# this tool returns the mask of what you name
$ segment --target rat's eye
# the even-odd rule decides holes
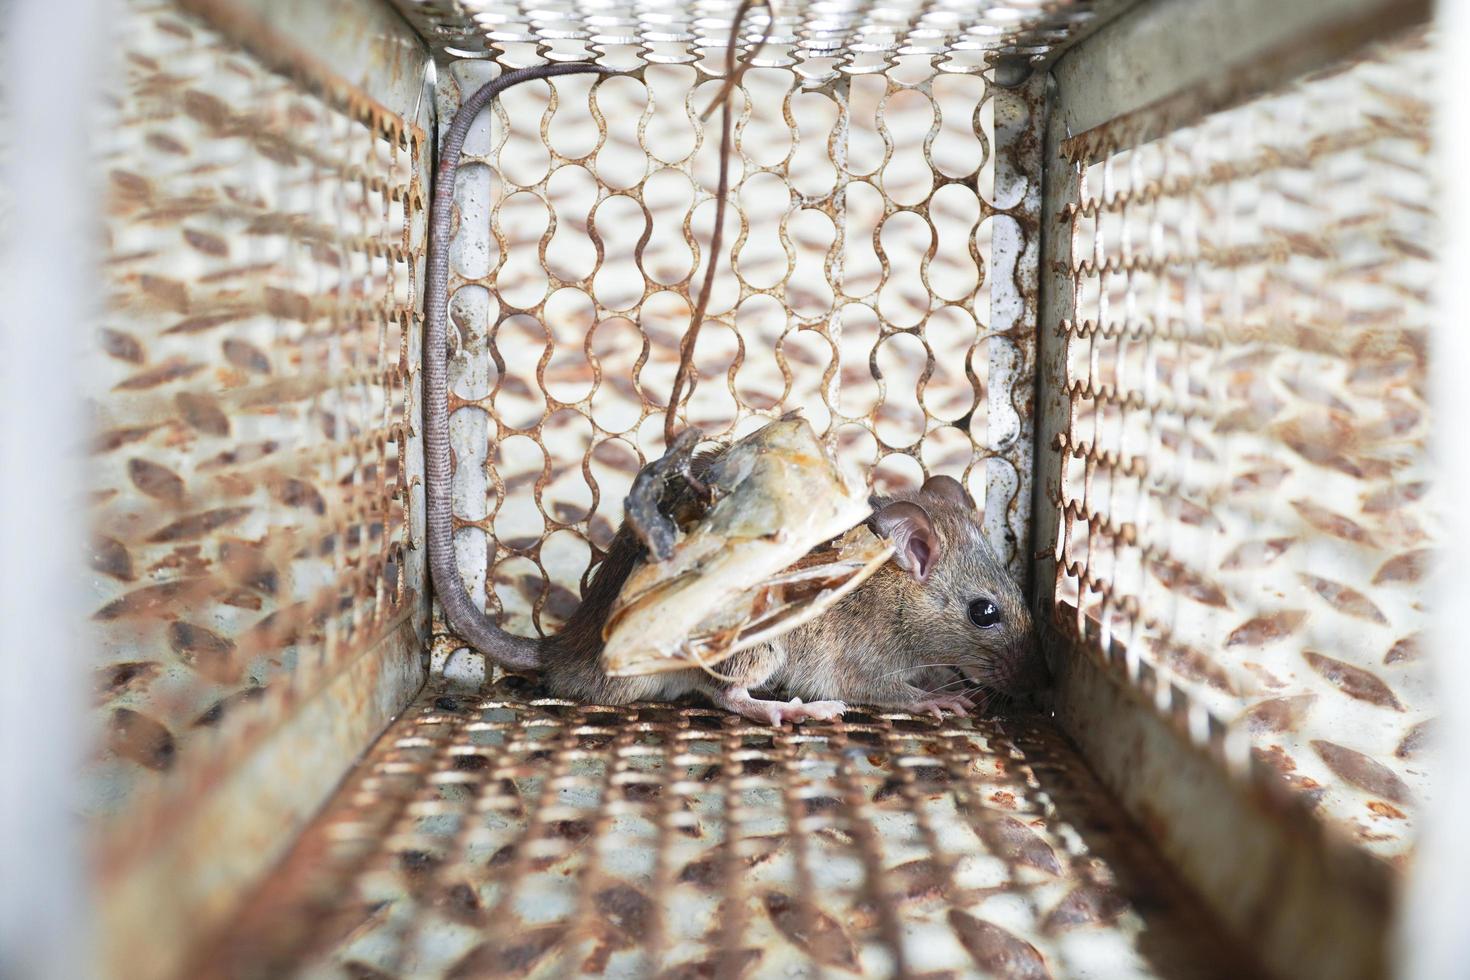
[[[988,628],[1000,625],[1002,617],[1000,611],[994,602],[986,598],[981,598],[972,601],[968,608],[969,618],[974,625],[981,628]]]

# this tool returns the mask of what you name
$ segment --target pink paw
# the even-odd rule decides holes
[[[915,714],[927,713],[933,715],[937,719],[943,720],[945,711],[961,717],[969,717],[969,711],[973,706],[969,699],[963,695],[949,694],[934,695],[909,706],[909,710]]]
[[[787,710],[792,713],[787,716],[794,721],[807,720],[833,720],[841,717],[847,709],[846,702],[834,700],[811,702],[803,704],[799,698],[794,698],[789,702]]]
[[[753,703],[758,706],[752,714],[759,714],[754,719],[778,727],[786,722],[797,723],[807,720],[828,720],[840,717],[846,710],[846,703],[839,701],[822,701],[803,703],[800,698],[793,698],[790,702],[768,701],[757,701]]]

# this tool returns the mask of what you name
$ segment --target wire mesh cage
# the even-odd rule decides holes
[[[483,3],[478,0],[117,0],[97,15],[109,38],[84,160],[96,176],[94,304],[68,393],[82,408],[86,570],[69,578],[85,623],[72,675],[94,743],[78,782],[92,902],[45,913],[95,943],[83,972],[122,977],[821,976],[1382,976],[1393,968],[1390,927],[1442,774],[1428,754],[1440,703],[1426,585],[1445,540],[1429,376],[1445,230],[1434,158],[1441,35],[1426,5],[1326,0],[1270,15],[1264,3],[1053,0],[763,5],[734,32],[735,2]],[[610,549],[635,475],[665,451],[665,412],[702,278],[716,269],[680,423],[727,442],[799,408],[829,449],[887,492],[944,473],[963,483],[999,560],[1027,589],[1056,687],[1043,710],[964,720],[855,705],[840,719],[769,729],[697,701],[609,706],[560,700],[465,645],[435,604],[426,558],[423,364],[428,213],[440,138],[467,94],[513,67],[586,60],[614,69],[509,88],[471,127],[453,198],[447,299],[453,555],[473,603],[522,637],[556,633]],[[722,247],[714,238],[723,95],[733,130]],[[731,46],[750,58],[726,94]]]

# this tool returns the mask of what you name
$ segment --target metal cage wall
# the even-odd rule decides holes
[[[558,701],[464,647],[436,614],[425,564],[421,375],[426,211],[437,137],[464,95],[508,67],[587,58],[621,70],[511,89],[471,130],[458,187],[450,262],[450,397],[456,559],[474,600],[523,636],[555,632],[608,547],[634,473],[663,450],[663,411],[712,231],[719,126],[700,115],[720,86],[733,3],[428,0],[116,0],[88,164],[100,176],[95,315],[73,381],[86,415],[84,633],[94,747],[81,779],[93,904],[69,924],[95,937],[94,971],[114,977],[829,976],[1380,976],[1437,770],[1427,756],[1438,704],[1424,588],[1444,543],[1428,381],[1442,252],[1433,151],[1440,37],[1427,4],[1348,0],[1298,4],[1059,0],[775,4],[766,45],[734,91],[735,147],[724,252],[682,422],[731,438],[799,406],[828,443],[885,489],[947,472],[970,488],[996,550],[1029,589],[1054,677],[1054,712],[946,722],[857,707],[840,720],[771,731],[694,702],[612,708]]]

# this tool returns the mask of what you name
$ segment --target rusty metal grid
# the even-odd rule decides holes
[[[1012,283],[1024,246],[1036,242],[1037,182],[996,180],[1014,159],[994,155],[996,104],[1016,98],[979,74],[937,71],[929,56],[900,57],[888,75],[838,76],[813,88],[787,68],[753,68],[736,91],[735,153],[724,256],[695,359],[697,379],[684,419],[715,437],[737,437],[795,406],[881,487],[911,484],[940,471],[962,478],[987,511],[987,526],[1001,555],[1019,571],[1029,505],[1034,291],[1007,290],[1004,311],[992,315],[992,239],[1013,243],[1015,253],[996,267]],[[662,452],[662,413],[703,265],[715,203],[717,122],[697,119],[720,80],[702,66],[654,65],[595,83],[582,75],[514,88],[472,131],[460,173],[451,272],[450,404],[457,554],[471,594],[519,633],[553,632],[575,606],[582,584],[621,521],[621,502],[639,466]],[[489,62],[460,61],[439,85],[441,118],[498,69]],[[456,676],[480,676],[455,670],[450,641],[436,649],[436,664]],[[1029,125],[1023,105],[1001,127]]]
[[[705,707],[652,704],[611,709],[536,698],[518,681],[506,678],[475,697],[428,690],[375,747],[281,870],[250,903],[231,932],[207,950],[190,975],[238,977],[705,976],[1013,976],[1018,977],[1249,976],[1253,970],[1221,945],[1088,775],[1056,730],[1035,722],[992,720],[958,727],[903,715],[854,712],[844,721],[774,731]]]
[[[1079,200],[1060,216],[1070,239],[1074,314],[1064,321],[1066,422],[1052,448],[1063,456],[1056,549],[1056,619],[1093,644],[1204,743],[1277,772],[1306,804],[1377,856],[1402,860],[1412,848],[1415,805],[1433,792],[1420,756],[1435,709],[1419,641],[1427,616],[1420,586],[1438,546],[1426,437],[1425,348],[1435,270],[1434,188],[1429,166],[1433,50],[1419,31],[1264,96],[1153,138],[1169,105],[1140,111],[1063,143],[1081,178]]]
[[[977,0],[965,3],[873,3],[866,0],[842,4],[790,0],[775,4],[776,20],[762,65],[799,66],[804,75],[887,72],[898,56],[917,55],[949,70],[973,71],[997,56],[1042,59],[1126,3],[1103,0]],[[630,58],[644,64],[690,64],[723,51],[725,34],[737,4],[728,0],[706,0],[697,4],[669,4],[643,0],[624,0],[592,6],[574,1],[490,3],[485,0],[391,0],[441,56],[452,58],[514,58],[553,52],[559,60],[604,59],[606,64]]]
[[[95,833],[104,954],[123,975],[152,975],[196,929],[227,909],[231,891],[278,854],[355,756],[420,687],[428,611],[421,504],[422,451],[418,444],[419,287],[425,227],[428,99],[423,93],[428,52],[400,25],[395,36],[353,0],[336,0],[305,15],[294,38],[276,34],[291,23],[248,2],[130,0],[115,11],[119,72],[98,138],[99,172],[105,175],[101,314],[85,365],[92,425],[88,461],[91,544],[84,640],[94,652],[98,746],[83,783]],[[337,16],[336,38],[355,47],[351,83],[331,67],[331,45],[303,50],[312,13]]]

